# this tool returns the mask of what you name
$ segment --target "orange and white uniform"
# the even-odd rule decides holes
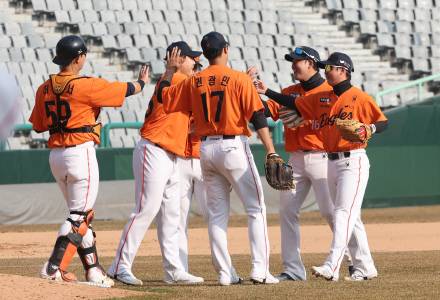
[[[368,125],[387,120],[383,113],[371,97],[359,89],[348,85],[346,89],[338,95],[333,91],[319,93],[309,97],[300,97],[296,99],[295,104],[304,119],[313,121],[313,128],[319,129],[322,134],[324,148],[328,153],[328,181],[330,193],[335,206],[334,221],[334,233],[330,253],[324,265],[333,275],[333,280],[338,280],[341,262],[348,245],[353,242],[352,235],[355,234],[358,245],[357,251],[352,252],[352,248],[348,247],[356,270],[361,276],[370,278],[377,276],[377,272],[369,248],[365,229],[360,216],[362,203],[369,176],[369,161],[365,151],[368,143],[354,143],[343,139],[334,123],[336,118],[357,120]]]
[[[289,154],[289,164],[292,165],[296,184],[296,190],[280,191],[280,209],[281,251],[283,263],[283,272],[295,280],[306,280],[306,270],[302,261],[300,251],[300,237],[299,218],[300,210],[312,186],[315,195],[315,199],[322,215],[331,227],[333,222],[332,218],[334,207],[330,197],[327,181],[327,158],[320,135],[320,131],[312,128],[312,124],[309,120],[298,127],[292,128],[284,126],[285,145],[285,149]],[[294,97],[301,96],[308,96],[325,91],[328,92],[333,89],[317,72],[308,82],[295,84],[283,89],[281,93],[285,95],[290,95]],[[275,121],[279,119],[279,111],[282,106],[273,100],[268,100],[266,103],[272,117]]]
[[[97,197],[99,181],[99,170],[94,146],[100,142],[100,125],[97,120],[101,107],[117,107],[123,104],[127,90],[127,82],[109,82],[103,79],[86,77],[63,72],[52,76],[39,87],[36,94],[35,105],[29,120],[32,124],[35,131],[40,132],[49,131],[50,135],[48,145],[51,149],[49,159],[51,171],[61,190],[66,201],[69,211],[69,215],[59,230],[57,241],[78,229],[74,228],[72,224],[81,224],[85,217],[84,213],[92,209]],[[99,268],[96,253],[94,234],[91,227],[87,227],[78,250],[85,267],[90,265],[91,269]],[[58,249],[56,245],[54,254]],[[53,258],[53,254],[49,260]]]
[[[201,137],[202,141],[200,148],[201,165],[203,177],[207,190],[207,202],[210,243],[214,266],[219,276],[220,284],[227,285],[236,281],[237,275],[231,261],[227,245],[227,228],[229,212],[230,190],[234,189],[242,201],[248,216],[249,236],[251,248],[252,262],[251,278],[265,278],[269,275],[269,242],[267,233],[266,214],[263,191],[260,179],[248,142],[248,137],[252,134],[247,124],[255,112],[264,110],[264,108],[250,78],[247,74],[233,70],[225,66],[211,65],[201,72],[179,84],[164,88],[162,94],[165,111],[172,112],[178,111],[187,112],[191,111],[195,122],[195,134]]]
[[[179,234],[178,230],[180,218],[179,185],[179,173],[177,161],[178,156],[185,156],[190,120],[188,112],[178,112],[167,115],[157,97],[157,84],[156,90],[150,101],[143,126],[140,131],[141,138],[133,151],[133,170],[135,182],[135,207],[124,229],[117,249],[115,258],[107,273],[113,276],[131,271],[134,259],[147,230],[155,218],[157,223],[157,232],[161,248],[166,282],[174,282],[178,273],[184,272],[179,256]],[[172,84],[176,84],[186,79],[186,76],[177,72],[173,77]]]

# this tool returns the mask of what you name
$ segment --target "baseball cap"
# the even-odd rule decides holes
[[[222,49],[228,46],[229,44],[225,39],[223,35],[217,32],[213,31],[203,36],[201,43],[201,46],[204,53],[210,52],[210,51]]]
[[[199,56],[203,53],[199,51],[193,51],[189,45],[186,42],[182,41],[177,41],[179,42],[174,42],[167,47],[166,52],[171,52],[173,48],[177,47],[181,51],[180,54],[182,56],[188,56],[192,58],[200,57]],[[166,61],[166,56],[165,59]]]
[[[329,56],[327,60],[321,61],[318,62],[318,67],[324,69],[326,65],[336,66],[341,67],[345,69],[350,72],[354,72],[353,62],[352,61],[350,57],[346,54],[339,52],[334,52]]]
[[[316,62],[320,61],[320,57],[318,52],[314,49],[309,47],[303,46],[299,46],[301,47],[296,47],[293,52],[290,53],[285,55],[285,59],[288,61],[292,62],[296,60],[312,59],[315,63]]]
[[[87,48],[84,41],[81,37],[74,35],[69,35],[64,37],[59,40],[56,46],[56,55],[54,59],[53,58],[53,63],[61,66],[65,66],[69,64],[77,57],[82,54],[87,54]]]

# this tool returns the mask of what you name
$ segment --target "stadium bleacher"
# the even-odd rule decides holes
[[[411,78],[439,71],[440,51],[434,48],[440,43],[440,11],[437,5],[438,0],[297,0],[208,0],[204,1],[186,0],[155,1],[151,0],[22,0],[14,1],[0,0],[0,22],[2,26],[0,37],[0,67],[15,75],[21,87],[23,97],[21,122],[26,123],[34,103],[34,93],[49,73],[57,72],[57,66],[52,63],[56,43],[63,34],[80,34],[86,41],[90,49],[83,73],[113,80],[130,81],[141,63],[150,63],[153,77],[157,79],[164,70],[163,59],[167,45],[176,40],[185,40],[194,48],[200,49],[200,38],[213,29],[225,34],[231,45],[230,64],[234,69],[243,70],[254,64],[262,70],[262,77],[270,87],[278,89],[292,83],[290,63],[284,61],[284,55],[296,46],[307,45],[315,47],[324,58],[334,51],[342,51],[352,56],[355,66],[352,81],[374,96],[380,90],[406,82]],[[154,85],[150,84],[141,95],[130,98],[121,109],[103,109],[100,120],[104,123],[142,121]],[[32,134],[8,139],[7,148],[12,149],[24,149],[41,146],[38,142],[48,138],[47,134]],[[111,130],[110,142],[113,147],[132,147],[138,136],[137,130],[125,129]],[[396,106],[411,100],[416,96],[416,90],[383,98],[382,107]]]

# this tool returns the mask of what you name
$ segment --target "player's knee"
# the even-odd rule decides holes
[[[246,213],[248,216],[249,217],[255,219],[259,218],[266,214],[266,210],[265,207],[250,207],[246,208]]]

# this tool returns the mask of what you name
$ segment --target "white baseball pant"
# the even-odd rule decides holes
[[[296,280],[306,280],[306,271],[303,263],[301,259],[300,248],[300,237],[299,218],[300,210],[312,186],[313,188],[318,206],[321,214],[327,221],[331,228],[334,207],[330,195],[327,182],[327,157],[325,152],[319,151],[308,152],[300,151],[296,151],[290,154],[289,163],[293,168],[294,176],[296,183],[296,190],[280,191],[280,218],[282,257],[284,269],[283,272],[287,274]]]
[[[377,275],[377,271],[374,264],[369,247],[366,231],[361,219],[361,208],[369,176],[369,161],[364,149],[350,151],[350,157],[345,158],[343,153],[339,153],[340,159],[328,161],[328,181],[330,193],[335,205],[334,222],[334,232],[330,252],[325,263],[332,269],[334,279],[338,279],[340,266],[345,252],[348,245],[352,257],[354,268],[365,276]],[[351,247],[352,243],[357,243],[358,246],[354,252]]]
[[[130,218],[123,231],[115,258],[109,270],[109,275],[118,274],[126,270],[131,270],[134,259],[145,234],[155,216],[158,226],[157,234],[160,240],[165,275],[165,279],[172,279],[175,271],[182,269],[178,254],[178,239],[179,213],[180,207],[179,203],[178,176],[177,160],[175,155],[165,150],[145,139],[141,139],[135,147],[133,155],[133,170],[135,181],[135,194],[136,206]]]
[[[206,204],[206,190],[202,178],[200,159],[196,158],[180,158],[179,156],[178,160],[180,195],[180,213],[179,236],[179,254],[181,262],[185,271],[188,272],[188,227],[189,213],[193,196],[197,202],[199,210],[206,221],[208,220]]]
[[[269,243],[266,219],[266,210],[261,182],[246,136],[237,136],[232,139],[225,139],[221,136],[211,136],[201,143],[201,162],[203,177],[207,190],[208,226],[213,263],[221,281],[233,281],[234,270],[228,250],[227,239],[227,229],[229,214],[231,185],[243,203],[248,217],[248,231],[252,261],[251,277],[265,278],[269,272]]]
[[[49,162],[52,173],[62,192],[67,204],[69,211],[86,211],[93,208],[97,197],[99,184],[99,170],[94,146],[94,142],[90,141],[73,147],[63,148],[55,148],[50,151]],[[92,230],[89,228],[83,237],[81,247],[86,248],[93,246],[94,238]],[[61,226],[57,236],[65,236],[72,231],[72,223],[66,220]],[[83,217],[77,214],[69,214],[69,218],[76,221]],[[86,259],[93,261],[92,254],[87,254]]]

